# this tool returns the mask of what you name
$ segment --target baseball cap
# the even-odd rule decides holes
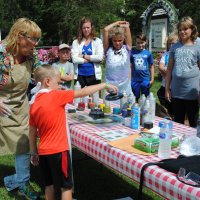
[[[69,45],[68,45],[64,43],[59,45],[59,50],[67,48],[68,49],[70,49]]]

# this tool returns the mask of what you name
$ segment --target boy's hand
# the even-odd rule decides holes
[[[35,154],[31,155],[31,163],[34,167],[35,166],[39,165],[39,158],[38,154]]]
[[[106,84],[105,89],[107,89],[107,91],[113,91],[111,92],[117,94],[118,92],[118,87],[115,86],[111,84],[107,83]]]
[[[152,87],[154,81],[150,81],[150,86],[148,87]]]

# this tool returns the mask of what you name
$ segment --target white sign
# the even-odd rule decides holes
[[[166,46],[167,29],[167,18],[163,18],[165,19],[159,19],[151,20],[150,29],[150,41],[151,49],[160,48],[165,48]]]

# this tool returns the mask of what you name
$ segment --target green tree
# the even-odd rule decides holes
[[[37,22],[42,29],[43,35],[41,45],[57,45],[61,42],[65,42],[71,44],[74,38],[77,34],[79,21],[84,16],[90,17],[94,23],[98,34],[100,34],[100,30],[105,26],[110,23],[117,20],[125,20],[130,22],[132,34],[134,35],[142,29],[141,19],[140,16],[153,1],[153,0],[105,0],[50,0],[52,1],[46,0],[0,0],[0,27],[2,31],[2,38],[4,38],[15,20],[20,17],[27,17]],[[200,19],[196,10],[200,9],[199,0],[187,1],[189,0],[168,0],[179,9],[179,18],[183,16],[190,15],[196,22],[198,29],[200,28]]]

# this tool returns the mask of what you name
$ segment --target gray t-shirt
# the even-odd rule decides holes
[[[54,68],[55,67],[58,68],[61,74],[61,76],[65,76],[63,75],[74,73],[74,68],[73,63],[68,62],[68,61],[65,63],[60,63],[59,61],[55,63],[53,63]],[[66,81],[61,85],[65,88],[68,89],[72,89],[72,81]]]
[[[190,100],[194,100],[198,98],[199,92],[199,83],[200,73],[198,65],[198,61],[200,61],[200,46],[199,44],[189,45],[185,45],[180,42],[178,42],[172,46],[170,50],[170,54],[169,58],[173,58],[174,60],[174,66],[172,71],[172,75],[171,88],[172,97],[175,98]]]

